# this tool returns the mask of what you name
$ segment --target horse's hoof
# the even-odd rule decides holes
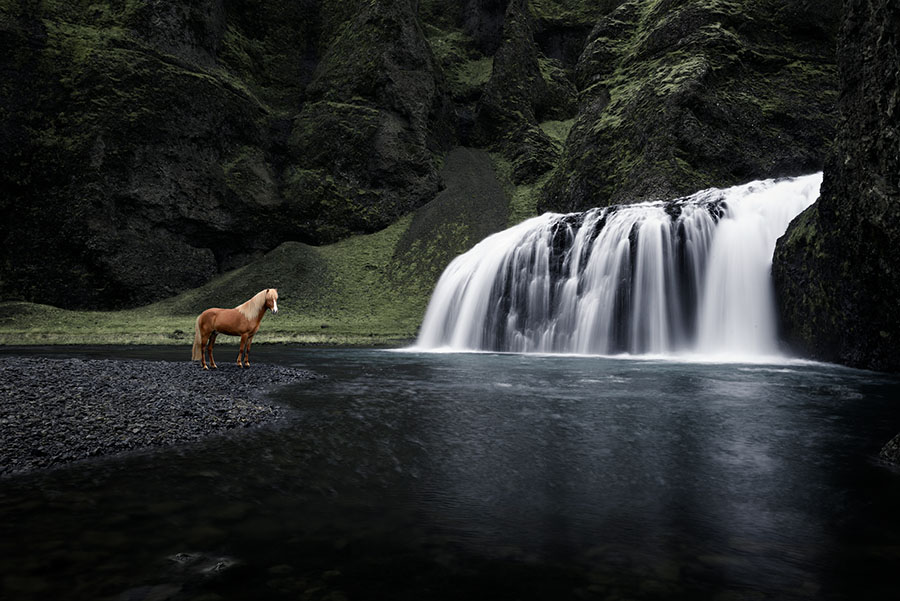
[[[250,367],[250,363],[248,362],[244,364],[244,367],[248,368]]]
[[[205,365],[204,364],[203,369],[208,371],[209,369],[209,367]]]

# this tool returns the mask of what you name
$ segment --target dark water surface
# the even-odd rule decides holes
[[[0,596],[4,599],[212,600],[217,599],[547,599],[895,599],[900,568],[900,473],[877,461],[878,448],[900,430],[900,378],[824,365],[722,365],[593,358],[474,354],[420,354],[370,350],[297,349],[256,346],[254,360],[306,367],[329,377],[279,391],[276,397],[297,411],[289,426],[210,440],[194,446],[83,463],[54,471],[0,480]],[[186,348],[73,348],[26,351],[74,356],[175,359],[186,357]]]

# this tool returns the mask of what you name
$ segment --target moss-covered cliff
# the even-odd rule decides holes
[[[839,45],[841,90],[840,101],[840,124],[835,146],[826,166],[820,199],[793,222],[776,247],[773,270],[785,336],[795,349],[808,356],[878,370],[900,371],[900,314],[897,309],[900,296],[900,268],[896,257],[900,242],[900,56],[900,5],[891,0],[851,0],[847,4]]]
[[[832,136],[836,87],[833,48],[838,1],[818,3],[721,0],[632,0],[622,4],[593,28],[574,71],[580,107],[558,166],[544,196],[542,207],[559,210],[579,210],[598,205],[677,196],[710,186],[724,186],[761,178],[819,171]]]
[[[11,249],[0,266],[0,295],[68,306],[107,308],[148,302],[203,283],[217,273],[242,264],[286,240],[320,243],[385,227],[438,193],[440,156],[449,147],[451,123],[443,81],[417,19],[414,3],[322,0],[298,2],[196,0],[185,3],[128,0],[104,2],[4,1],[0,4],[0,176],[3,247]]]
[[[498,172],[513,203],[506,213],[519,220],[535,210],[563,210],[690,192],[698,188],[819,169],[831,138],[836,81],[832,49],[839,2],[718,0],[304,0],[287,4],[266,0],[195,0],[179,3],[150,0],[0,0],[0,236],[5,251],[0,267],[0,297],[74,307],[110,308],[140,305],[196,287],[289,241],[321,245],[383,228],[442,195],[441,171],[458,164],[447,153],[461,144],[488,151],[470,155]],[[411,262],[431,274],[439,265],[431,259]],[[434,275],[407,274],[426,288]],[[463,205],[478,213],[478,202]]]

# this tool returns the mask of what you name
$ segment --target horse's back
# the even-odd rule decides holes
[[[209,324],[210,329],[222,334],[231,335],[240,335],[246,332],[252,327],[249,321],[241,312],[235,309],[211,308],[201,313],[200,319]]]

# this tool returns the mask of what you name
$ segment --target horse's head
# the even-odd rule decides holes
[[[278,313],[277,302],[278,294],[277,289],[271,288],[266,290],[265,304],[267,308],[271,310],[273,314]]]

